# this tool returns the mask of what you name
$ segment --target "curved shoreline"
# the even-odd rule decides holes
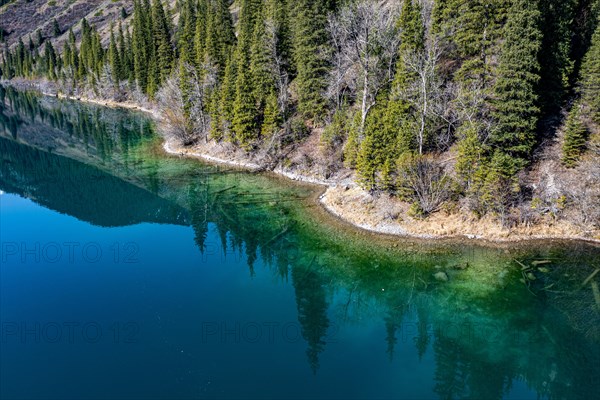
[[[502,244],[514,244],[528,242],[557,240],[562,241],[579,241],[591,244],[600,244],[600,239],[588,238],[579,236],[539,235],[521,236],[509,238],[487,237],[483,235],[470,234],[466,233],[449,235],[419,234],[412,233],[404,229],[401,225],[392,223],[375,226],[370,224],[353,222],[345,213],[334,207],[327,200],[329,195],[340,186],[336,183],[306,176],[281,169],[277,169],[269,172],[293,181],[308,184],[321,186],[323,190],[315,196],[318,203],[327,214],[346,225],[364,231],[374,234],[381,235],[391,238],[444,241],[465,240],[481,243]],[[162,146],[163,150],[170,155],[200,159],[210,163],[229,166],[253,172],[261,171],[261,167],[257,164],[250,161],[240,161],[221,158],[194,150],[189,148],[179,147],[171,140],[165,139]]]
[[[476,243],[501,245],[540,241],[577,241],[596,245],[600,245],[600,239],[586,237],[579,235],[552,235],[518,234],[506,231],[504,237],[483,234],[463,233],[441,234],[411,232],[398,223],[380,221],[377,223],[361,222],[351,216],[341,207],[335,207],[330,199],[343,184],[345,191],[350,187],[358,191],[357,185],[349,182],[345,183],[325,180],[300,174],[279,167],[273,170],[265,171],[292,181],[308,184],[321,186],[323,190],[315,196],[321,208],[330,216],[346,225],[362,231],[391,238],[442,241],[470,241]],[[65,95],[61,93],[48,93],[29,83],[8,82],[4,81],[3,83],[14,87],[18,90],[34,90],[46,96],[110,107],[114,107],[143,112],[148,114],[157,121],[164,121],[156,109],[147,108],[132,102],[123,102]],[[260,165],[248,160],[235,160],[222,158],[190,148],[178,147],[172,140],[164,139],[162,147],[165,153],[176,156],[195,158],[210,163],[238,168],[253,172],[263,171]],[[354,212],[357,205],[353,203],[351,206]]]

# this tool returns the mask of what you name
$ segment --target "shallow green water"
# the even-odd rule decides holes
[[[283,180],[164,155],[152,125],[144,115],[0,90],[0,239],[2,246],[0,277],[0,398],[368,398],[594,398],[600,391],[600,313],[592,291],[600,275],[581,285],[600,265],[600,249],[583,243],[545,242],[496,249],[474,245],[379,238],[346,227],[316,208],[315,188],[294,186]],[[447,282],[435,277],[445,272]]]

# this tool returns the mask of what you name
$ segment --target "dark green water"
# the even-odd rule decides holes
[[[544,242],[503,248],[378,238],[347,228],[319,211],[314,200],[315,188],[292,186],[282,180],[164,155],[152,125],[143,115],[45,98],[2,89],[0,95],[0,240],[2,247],[0,271],[0,398],[349,398],[592,399],[600,393],[600,311],[592,293],[600,275],[581,285],[600,265],[600,248],[580,243]],[[445,283],[433,276],[443,270],[450,279]]]

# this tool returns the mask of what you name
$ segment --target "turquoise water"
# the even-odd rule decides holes
[[[315,188],[293,186],[282,180],[163,155],[153,126],[144,115],[46,98],[2,89],[0,93],[0,329],[0,399],[50,398],[387,398],[402,399],[463,398],[480,399],[595,398],[600,391],[600,310],[593,296],[600,274],[584,282],[600,265],[600,248],[575,242],[544,242],[501,248],[449,242],[437,243],[373,237],[340,224],[315,207]]]

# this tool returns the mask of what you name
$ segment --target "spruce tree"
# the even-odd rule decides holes
[[[236,58],[237,68],[235,88],[236,90],[235,100],[233,104],[233,112],[232,127],[237,140],[242,147],[249,149],[253,146],[258,137],[260,127],[257,120],[257,114],[255,100],[253,95],[252,80],[252,75],[250,71],[251,43],[253,29],[257,12],[255,0],[243,0],[241,4],[239,27],[238,43],[236,51]]]
[[[543,38],[539,54],[540,66],[541,64],[539,90],[541,114],[546,117],[559,113],[569,86],[574,67],[574,60],[571,59],[573,38],[573,29],[577,0],[544,0],[539,2],[542,22],[541,27]]]
[[[236,42],[236,38],[230,11],[228,7],[227,0],[217,0],[213,2],[208,2],[206,9],[204,38],[201,42],[203,46],[203,56],[209,61],[217,66],[219,76],[222,78],[224,74],[227,61],[232,53]]]
[[[377,169],[381,162],[377,156],[377,143],[375,138],[371,135],[367,135],[361,144],[361,148],[357,155],[356,162],[356,167],[358,175],[358,183],[366,190],[374,190],[377,186]]]
[[[54,48],[51,42],[47,41],[45,44],[44,55],[44,66],[48,79],[52,80],[56,80],[57,76],[56,74],[57,64],[57,56]],[[23,43],[21,41],[20,45]],[[25,73],[22,74],[25,75]]]
[[[289,14],[295,16],[292,25],[293,51],[294,66],[297,72],[296,81],[296,88],[298,99],[298,109],[303,116],[317,120],[323,117],[326,110],[326,104],[323,94],[326,88],[326,77],[328,70],[328,65],[326,57],[326,47],[328,35],[326,29],[327,3],[319,0],[300,0],[289,2],[291,10]]]
[[[60,27],[57,20],[54,18],[52,23],[53,25],[53,36],[56,37],[60,36],[62,32],[61,31]]]
[[[77,76],[80,81],[83,77],[87,75],[89,68],[89,63],[91,51],[92,41],[91,32],[91,28],[84,17],[81,22],[81,39],[79,56],[78,69]]]
[[[118,49],[117,44],[114,33],[114,27],[111,23],[110,34],[110,41],[108,54],[110,69],[116,85],[121,80],[122,72],[121,74],[122,69],[121,58]]]
[[[520,167],[525,165],[536,141],[536,128],[539,114],[537,88],[540,78],[540,67],[538,59],[542,37],[539,26],[540,20],[540,13],[537,6],[537,1],[521,0],[516,0],[510,10],[508,20],[504,30],[504,43],[501,50],[498,71],[498,76],[494,91],[495,98],[493,103],[496,122],[495,130],[492,138],[495,146],[501,151],[514,157],[516,164]]]
[[[130,53],[127,49],[127,45],[125,37],[123,31],[122,22],[119,20],[118,35],[117,39],[118,43],[118,51],[121,64],[120,66],[121,68],[119,72],[119,78],[122,80],[128,78],[130,69],[130,63],[129,59]]]
[[[256,18],[253,34],[251,48],[251,55],[250,68],[253,90],[253,94],[259,113],[263,113],[267,98],[275,91],[275,85],[272,73],[271,57],[265,25],[265,21],[261,18]]]
[[[161,81],[160,77],[157,53],[157,44],[154,35],[154,28],[155,24],[153,11],[150,0],[142,0],[141,4],[144,9],[145,15],[145,23],[143,27],[144,37],[144,44],[146,51],[148,81],[146,89],[146,93],[150,99],[153,99],[157,91]]]
[[[368,128],[366,134],[379,136],[375,143],[383,143],[385,147],[378,150],[386,155],[375,158],[377,162],[376,169],[381,168],[388,158],[393,161],[402,154],[413,150],[415,145],[415,136],[416,128],[413,123],[410,105],[400,97],[400,93],[406,90],[415,78],[413,73],[406,68],[405,58],[413,54],[422,52],[425,47],[425,28],[419,3],[413,0],[406,0],[403,5],[398,23],[398,28],[401,33],[401,40],[395,74],[388,101],[384,109],[379,114],[372,117],[378,121],[375,129]],[[373,124],[367,124],[368,127],[373,127]],[[364,149],[361,151],[370,151]]]
[[[185,0],[180,18],[180,26],[178,34],[178,46],[180,63],[186,63],[184,64],[194,65],[195,59],[194,39],[196,27],[196,12],[194,2],[194,0]]]
[[[40,47],[44,40],[40,29],[39,28],[36,32],[36,42],[38,47]]]
[[[234,116],[233,107],[236,97],[236,89],[237,73],[238,69],[237,64],[237,58],[235,55],[231,55],[228,60],[225,68],[218,109],[215,109],[216,114],[213,120],[215,120],[213,137],[221,137],[225,135],[228,140],[232,140],[234,139],[231,127],[231,122]]]
[[[286,70],[289,70],[291,53],[292,53],[291,46],[290,18],[288,14],[288,4],[289,0],[265,0],[265,16],[266,22],[270,24],[274,30],[276,45],[276,52],[280,57],[283,64]]]
[[[589,110],[591,118],[598,124],[600,124],[600,25],[599,23],[592,38],[592,42],[583,62],[581,74],[582,75],[581,92],[582,98],[584,103]]]
[[[277,97],[275,93],[273,91],[267,96],[264,111],[263,121],[261,129],[261,136],[265,138],[270,137],[278,131],[282,123],[282,117],[280,111]]]
[[[171,42],[171,34],[167,20],[161,0],[154,0],[152,7],[152,20],[153,36],[156,55],[155,58],[156,67],[158,71],[158,85],[162,84],[170,74],[173,66],[174,54]]]
[[[145,16],[146,12],[140,2],[140,0],[134,0],[133,27],[132,41],[133,63],[135,79],[138,87],[141,91],[146,92],[148,81],[148,70],[149,56],[147,47],[145,34],[147,21]]]
[[[586,147],[587,134],[587,130],[582,121],[581,114],[581,105],[577,102],[573,107],[566,121],[563,146],[562,150],[563,152],[562,161],[564,165],[570,168],[575,167]]]
[[[131,31],[127,29],[125,37],[125,42],[127,66],[128,75],[127,77],[129,86],[132,88],[135,86],[136,79],[135,75],[134,60],[135,59],[134,54],[134,50],[133,39]]]
[[[204,62],[206,58],[205,53],[205,45],[207,34],[207,20],[209,17],[209,4],[207,4],[206,0],[199,0],[197,6],[197,13],[194,39],[195,63],[198,68]]]
[[[480,132],[484,129],[476,121],[471,122],[467,122],[461,127],[460,132],[461,137],[457,147],[458,150],[457,161],[455,168],[460,182],[468,191],[471,187],[474,179],[478,170],[486,165],[488,161],[487,153],[489,150],[488,146],[483,143],[480,138]]]

